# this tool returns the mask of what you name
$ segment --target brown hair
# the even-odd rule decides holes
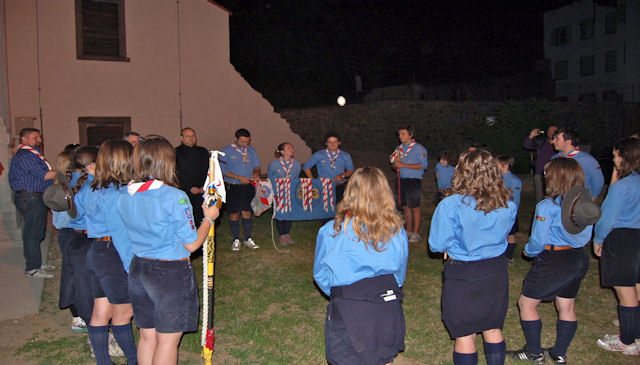
[[[75,144],[70,144],[65,147],[63,151],[58,154],[56,160],[56,171],[64,174],[68,182],[71,180],[71,173],[72,161],[76,148],[79,146]]]
[[[133,154],[133,164],[134,170],[133,179],[138,182],[142,182],[154,179],[160,180],[169,186],[178,187],[177,179],[175,169],[176,162],[175,151],[169,142],[164,137],[152,135],[154,136],[146,136],[143,141],[139,143],[134,147]]]
[[[105,188],[112,184],[117,188],[130,181],[133,175],[132,152],[133,147],[127,141],[121,140],[108,140],[103,142],[98,152],[96,164],[95,178],[91,185],[93,190]]]
[[[496,161],[501,164],[504,165],[508,165],[509,169],[510,172],[515,163],[515,159],[512,156],[508,155],[500,155],[496,157]]]
[[[575,159],[563,157],[553,159],[545,165],[544,171],[546,183],[546,195],[555,199],[559,196],[563,195],[568,192],[571,188],[578,186],[584,186],[584,174],[581,166]]]
[[[387,180],[381,170],[375,167],[362,167],[355,170],[345,190],[344,197],[337,207],[334,225],[335,235],[339,234],[344,225],[351,224],[358,240],[364,243],[366,247],[371,247],[378,252],[383,250],[386,244],[402,227],[402,220],[396,208],[392,192]]]
[[[82,186],[88,177],[88,173],[87,166],[96,161],[98,150],[95,146],[82,146],[77,149],[74,154],[72,168],[81,173],[81,174],[74,189],[77,192]]]
[[[454,176],[451,187],[447,195],[460,194],[464,196],[472,196],[476,201],[476,209],[488,213],[496,209],[503,207],[508,207],[507,202],[510,198],[510,192],[504,185],[501,173],[498,169],[497,163],[490,153],[482,149],[465,152],[460,157],[454,172]]]
[[[621,169],[618,172],[622,178],[634,172],[640,173],[640,140],[635,138],[626,138],[616,142],[614,145],[613,150],[617,151],[622,160],[620,165]]]
[[[278,158],[282,157],[282,152],[286,146],[287,145],[291,145],[291,143],[287,142],[283,142],[278,145],[274,154],[275,157]]]

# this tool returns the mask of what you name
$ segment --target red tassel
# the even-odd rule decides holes
[[[206,336],[206,347],[210,349],[212,351],[214,351],[215,335],[215,333],[213,329],[207,329]]]

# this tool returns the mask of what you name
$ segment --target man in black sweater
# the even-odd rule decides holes
[[[180,189],[186,192],[193,208],[194,220],[199,227],[203,217],[202,209],[199,209],[203,202],[202,194],[204,194],[203,187],[208,169],[209,153],[206,149],[197,145],[196,131],[191,128],[187,127],[182,129],[180,135],[181,145],[175,148],[176,152],[176,170],[180,185]]]

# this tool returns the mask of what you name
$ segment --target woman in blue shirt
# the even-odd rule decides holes
[[[442,318],[451,336],[455,341],[453,359],[455,364],[477,364],[478,358],[474,338],[478,332],[482,332],[487,365],[503,364],[505,357],[505,342],[501,331],[508,306],[508,284],[507,261],[504,253],[507,246],[507,235],[513,225],[517,210],[514,202],[510,200],[510,192],[505,186],[495,159],[485,150],[478,149],[461,154],[455,170],[453,181],[447,197],[439,203],[432,218],[429,239],[429,248],[435,252],[444,252],[445,264],[443,273]]]
[[[613,150],[613,161],[616,169],[622,178],[611,185],[602,207],[602,217],[596,225],[593,241],[595,254],[601,257],[601,284],[606,287],[613,287],[619,300],[618,311],[620,334],[606,335],[597,341],[598,346],[610,351],[616,351],[628,355],[640,355],[640,320],[640,307],[638,303],[640,293],[640,139],[628,138],[615,143]]]
[[[588,252],[583,248],[591,239],[593,225],[599,216],[599,208],[592,201],[589,191],[584,188],[584,173],[579,163],[574,159],[561,157],[552,160],[545,166],[546,192],[547,198],[537,204],[529,240],[524,249],[524,255],[535,259],[524,280],[522,292],[518,300],[521,326],[525,335],[526,345],[520,350],[507,352],[516,359],[541,364],[545,362],[545,350],[556,364],[566,364],[566,352],[575,334],[577,327],[577,318],[575,310],[575,300],[582,280],[587,272],[589,264]],[[558,314],[555,345],[547,349],[541,348],[541,337],[542,323],[537,307],[541,301],[555,301]],[[580,200],[584,201],[585,211],[594,213],[589,217],[594,221],[581,226],[564,221],[563,216],[570,217],[565,210],[572,211],[571,204],[579,204]],[[583,189],[583,194],[570,197],[575,190]]]
[[[286,141],[277,146],[276,155],[277,158],[270,163],[268,170],[268,177],[272,182],[272,187],[276,187],[275,179],[284,178],[298,178],[301,170],[301,166],[299,162],[294,159],[294,149],[292,145]],[[292,222],[287,220],[280,220],[276,219],[276,225],[280,236],[279,241],[280,245],[287,246],[294,243],[289,234]],[[277,200],[278,198],[277,190],[275,196]]]
[[[134,172],[132,181],[120,193],[117,204],[117,210],[126,227],[133,257],[129,266],[129,291],[135,322],[140,329],[140,340],[138,344],[138,360],[140,364],[151,364],[153,360],[161,359],[166,363],[177,363],[178,345],[183,332],[196,330],[199,308],[196,282],[190,260],[190,253],[200,248],[219,213],[215,205],[209,207],[201,206],[205,218],[197,231],[193,219],[192,208],[185,191],[179,190],[175,170],[175,150],[166,139],[157,136],[144,139],[135,146],[133,153]]]
[[[330,221],[321,228],[317,237],[313,271],[314,280],[323,293],[330,297],[325,326],[325,340],[327,361],[332,364],[378,364],[391,362],[404,347],[405,326],[401,303],[402,293],[399,288],[404,284],[408,255],[408,241],[399,213],[396,209],[391,189],[383,173],[375,167],[363,167],[354,172],[346,188],[343,200],[338,204],[335,219]]]

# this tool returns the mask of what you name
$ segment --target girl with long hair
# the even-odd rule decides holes
[[[432,252],[443,252],[446,261],[443,269],[442,318],[451,336],[455,341],[453,359],[455,364],[477,364],[478,358],[475,343],[476,334],[481,332],[484,340],[484,349],[487,365],[504,364],[506,346],[501,332],[508,307],[508,283],[507,260],[504,253],[507,247],[507,236],[513,225],[517,211],[515,204],[510,198],[510,192],[505,186],[495,159],[486,150],[477,149],[462,154],[455,169],[452,185],[446,196],[438,205],[432,218],[429,236],[429,246]]]
[[[178,188],[175,167],[175,150],[167,140],[161,137],[144,138],[135,147],[133,153],[133,180],[121,191],[117,204],[117,210],[125,225],[130,241],[132,258],[129,265],[125,258],[125,265],[129,270],[128,284],[134,319],[140,330],[140,339],[138,345],[138,363],[142,365],[176,364],[178,355],[178,345],[183,332],[196,331],[199,307],[196,281],[190,260],[190,253],[200,248],[219,213],[215,205],[210,207],[202,206],[194,209],[202,209],[205,217],[197,231],[193,218],[192,208],[186,193]]]
[[[618,316],[620,327],[620,334],[607,335],[597,341],[597,345],[607,350],[620,352],[626,355],[640,355],[640,307],[638,302],[640,294],[640,139],[628,138],[616,142],[613,148],[613,163],[621,179],[611,185],[602,206],[602,217],[595,226],[594,251],[600,258],[602,286],[614,288],[618,301]]]
[[[268,170],[268,178],[273,181],[278,178],[298,178],[301,170],[301,166],[299,162],[294,159],[294,148],[289,142],[283,142],[277,146],[276,153],[276,158],[270,164]],[[290,231],[292,222],[288,220],[282,220],[276,219],[276,225],[280,236],[279,240],[279,244],[283,246],[287,246],[294,243],[289,233]],[[277,186],[274,182],[273,187]]]
[[[107,140],[100,147],[95,168],[95,176],[85,202],[86,208],[87,235],[91,240],[91,246],[87,255],[87,265],[91,275],[91,288],[93,300],[93,310],[90,324],[91,342],[96,358],[97,364],[111,365],[109,354],[109,326],[110,322],[113,335],[127,358],[129,364],[137,364],[136,348],[131,326],[132,308],[129,297],[127,274],[118,250],[123,250],[123,257],[130,249],[130,243],[123,224],[115,208],[121,187],[131,180],[133,171],[131,157],[132,146],[125,140]]]
[[[543,365],[546,354],[557,364],[567,364],[566,352],[577,330],[577,318],[575,308],[575,300],[582,281],[588,270],[589,262],[588,252],[584,247],[590,241],[594,224],[600,216],[599,207],[593,202],[590,192],[584,187],[585,181],[583,170],[576,159],[562,157],[551,160],[545,167],[544,172],[546,183],[546,198],[537,204],[529,240],[524,249],[524,256],[535,258],[524,280],[521,294],[518,300],[521,326],[525,337],[526,343],[522,349],[508,352],[515,359]],[[541,341],[542,322],[537,307],[541,301],[554,301],[558,314],[555,345],[550,348],[542,348]]]
[[[335,219],[328,222],[321,228],[317,236],[313,273],[315,281],[324,294],[330,297],[325,325],[325,340],[327,361],[332,364],[389,364],[404,347],[405,323],[401,304],[402,294],[400,288],[405,280],[408,255],[408,240],[388,182],[382,172],[374,167],[357,168],[347,185],[343,200],[338,204]]]

